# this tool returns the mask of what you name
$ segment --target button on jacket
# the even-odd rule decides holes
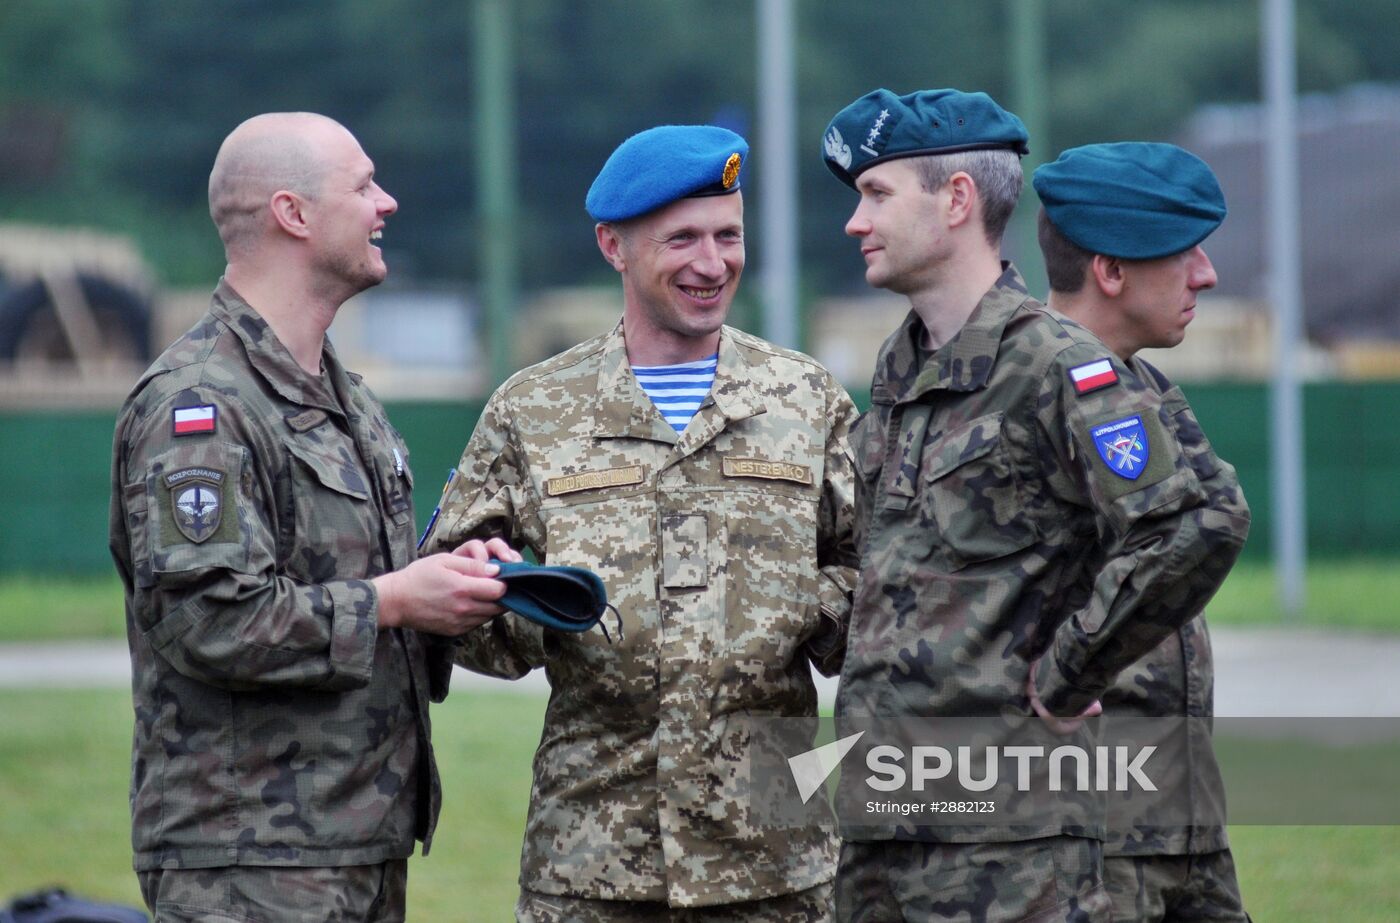
[[[1076,715],[1102,694],[1112,678],[1194,616],[1227,574],[1243,543],[1248,511],[1208,492],[1172,430],[1159,394],[1139,381],[1088,331],[1030,298],[1019,275],[1009,265],[957,335],[933,353],[920,346],[925,328],[914,312],[882,347],[872,387],[872,407],[851,434],[858,475],[858,524],[862,566],[836,708],[843,735],[862,717],[963,717],[1020,719],[1031,713],[1025,690],[1030,662],[1040,657],[1036,686],[1043,702],[1056,715]],[[919,827],[921,838],[957,842],[1029,839],[1062,833],[1099,835],[1094,826],[1052,825],[1037,829],[985,826]],[[847,823],[841,829],[846,839],[892,838],[894,826]],[[856,788],[843,776],[842,800],[857,803]]]
[[[683,435],[666,424],[632,375],[620,326],[515,376],[492,396],[468,446],[424,551],[449,550],[467,538],[497,535],[551,563],[588,567],[600,574],[623,623],[622,636],[560,633],[507,614],[467,635],[458,662],[484,673],[513,678],[543,666],[553,689],[534,764],[534,783],[522,859],[521,886],[540,893],[697,906],[777,896],[823,883],[834,876],[835,838],[819,828],[782,830],[750,823],[742,780],[742,718],[816,715],[816,698],[809,662],[830,674],[838,669],[854,572],[852,469],[845,438],[855,410],[842,388],[814,361],[727,327],[722,330],[714,387]]]
[[[136,717],[131,798],[136,869],[264,865],[359,865],[409,856],[418,837],[427,851],[441,798],[429,740],[428,697],[445,695],[451,645],[407,630],[378,631],[376,594],[369,578],[406,566],[414,557],[411,481],[406,449],[368,388],[342,367],[328,344],[322,352],[323,377],[307,376],[261,317],[221,282],[208,314],[159,358],[136,386],[120,413],[115,438],[110,544],[125,586]]]

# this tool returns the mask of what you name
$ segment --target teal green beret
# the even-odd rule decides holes
[[[647,213],[685,197],[730,194],[740,189],[739,173],[748,153],[748,144],[741,136],[727,129],[710,125],[691,126],[667,125],[646,130],[628,138],[609,157],[587,193],[585,205],[590,217],[599,222],[623,221]]]
[[[1037,168],[1032,179],[1050,222],[1069,240],[1088,252],[1126,259],[1145,260],[1169,256],[1195,247],[1215,230],[1227,215],[1222,191],[1211,169],[1201,159],[1177,146],[1163,143],[1124,142],[1089,145],[1066,150],[1053,162]]]
[[[537,565],[526,562],[507,562],[491,559],[499,568],[496,578],[506,585],[506,592],[498,601],[501,606],[543,626],[570,632],[584,632],[597,625],[608,609],[613,607],[608,603],[606,589],[601,577],[592,571],[582,567]],[[619,633],[621,637],[621,618],[619,613]]]
[[[953,89],[925,90],[899,97],[883,87],[868,93],[838,112],[823,135],[823,156],[827,166],[846,184],[855,187],[855,178],[865,170],[884,161],[904,157],[985,149],[1010,149],[1021,155],[1028,153],[1026,129],[1018,117],[1002,108],[984,92],[967,93]]]

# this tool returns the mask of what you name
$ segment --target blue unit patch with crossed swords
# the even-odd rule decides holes
[[[1098,453],[1111,472],[1128,480],[1136,480],[1146,468],[1149,456],[1148,440],[1140,416],[1134,416],[1096,426],[1091,431],[1091,436]]]

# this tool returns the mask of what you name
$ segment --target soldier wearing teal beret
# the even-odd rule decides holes
[[[1073,147],[1036,171],[1032,181],[1042,201],[1038,232],[1049,275],[1051,306],[1085,322],[1124,360],[1146,347],[1171,347],[1180,343],[1195,312],[1198,292],[1215,286],[1215,269],[1199,244],[1225,220],[1225,200],[1213,172],[1203,161],[1181,148],[1164,143],[1124,142]]]
[[[1180,389],[1138,354],[1139,349],[1173,347],[1180,343],[1197,307],[1198,294],[1214,286],[1217,276],[1201,244],[1226,216],[1224,197],[1211,169],[1197,157],[1171,144],[1128,142],[1072,148],[1036,171],[1033,181],[1044,205],[1039,217],[1039,236],[1051,287],[1049,305],[1097,334],[1145,384],[1161,394],[1178,441],[1187,447],[1197,477],[1219,507],[1236,512],[1231,521],[1247,526],[1247,508],[1234,468],[1214,454]],[[1116,721],[1190,716],[1185,738],[1187,759],[1174,764],[1172,778],[1156,780],[1191,824],[1170,826],[1151,816],[1112,813],[1104,849],[1104,876],[1117,921],[1195,920],[1247,921],[1221,815],[1224,796],[1209,734],[1209,719],[1213,713],[1213,664],[1204,610],[1207,592],[1181,601],[1195,616],[1145,657],[1121,673],[1103,697],[1103,707]]]
[[[823,142],[825,163],[841,181],[854,188],[856,178],[862,171],[891,159],[967,151],[1006,149],[1021,155],[1028,153],[1026,129],[1020,119],[1000,106],[983,92],[968,93],[952,89],[928,90],[900,96],[884,88],[871,91],[839,112],[825,131]]]
[[[878,89],[839,111],[822,136],[826,166],[860,196],[844,230],[858,241],[868,284],[907,296],[912,310],[881,347],[871,388],[871,407],[851,431],[858,476],[856,523],[862,554],[836,711],[839,737],[879,730],[873,721],[910,718],[902,725],[933,726],[941,719],[977,718],[986,745],[1022,745],[1034,737],[1027,723],[1069,733],[1095,713],[1114,676],[1160,644],[1191,615],[1175,602],[1211,594],[1240,550],[1239,509],[1217,509],[1164,416],[1162,396],[1136,378],[1104,342],[1031,297],[1016,269],[999,257],[1001,240],[1022,188],[1026,133],[1019,120],[984,94],[943,89],[898,96]],[[876,793],[861,772],[847,772],[837,788],[842,851],[837,876],[837,918],[854,923],[891,919],[1107,921],[1111,904],[1102,882],[1102,799],[1088,793],[1080,813],[1014,826],[1000,816],[980,814],[922,822],[860,808],[883,799],[918,799],[914,792]],[[1000,787],[963,796],[1010,806],[1005,777]]]
[[[1140,141],[1089,145],[1066,150],[1054,161],[1036,169],[1032,182],[1041,199],[1047,218],[1065,237],[1087,251],[1124,259],[1149,260],[1189,250],[1210,235],[1227,216],[1223,194],[1211,169],[1196,156],[1175,145]]]

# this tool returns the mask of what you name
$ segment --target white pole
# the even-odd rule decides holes
[[[1264,134],[1267,200],[1265,229],[1268,248],[1269,295],[1275,317],[1274,364],[1271,391],[1271,464],[1273,529],[1272,536],[1279,602],[1286,620],[1301,618],[1305,599],[1306,526],[1303,485],[1301,385],[1299,379],[1302,280],[1299,235],[1299,192],[1295,17],[1294,0],[1262,0],[1263,65],[1267,130]]]
[[[800,346],[797,320],[799,265],[797,240],[798,218],[798,163],[795,141],[796,94],[794,84],[793,41],[794,20],[791,0],[757,0],[758,105],[760,118],[758,137],[758,192],[763,201],[763,336],[779,345],[796,349]]]

